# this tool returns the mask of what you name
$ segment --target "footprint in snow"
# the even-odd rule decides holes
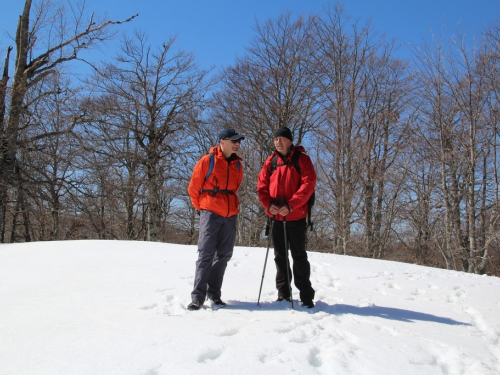
[[[223,354],[224,350],[224,349],[220,347],[218,348],[208,348],[203,351],[198,357],[198,362],[200,363],[204,363],[208,361],[214,360],[218,358]]]
[[[314,347],[310,349],[308,359],[310,365],[314,367],[320,367],[322,366],[322,362],[320,354],[321,354],[320,350],[316,347]]]
[[[272,349],[260,354],[258,357],[259,361],[263,363],[274,362],[278,361],[280,357],[280,356],[283,352],[283,351],[279,349],[274,348]]]
[[[139,309],[144,310],[150,310],[156,308],[158,305],[155,303],[154,303],[150,305],[146,305],[139,308]]]
[[[235,328],[228,328],[222,331],[223,332],[218,333],[218,336],[223,337],[227,337],[237,335],[235,334],[239,333],[239,330]]]

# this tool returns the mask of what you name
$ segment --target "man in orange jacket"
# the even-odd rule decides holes
[[[290,247],[293,263],[293,275],[295,279],[295,285],[299,289],[302,305],[308,308],[314,307],[315,290],[311,287],[310,276],[310,265],[306,251],[306,234],[307,226],[306,219],[308,212],[308,201],[315,189],[316,177],[314,167],[309,156],[305,154],[305,149],[301,146],[294,146],[291,130],[287,126],[277,130],[274,135],[274,144],[276,151],[266,160],[258,177],[257,191],[259,199],[268,214],[274,221],[271,233],[274,245],[275,262],[277,270],[276,279],[276,287],[278,291],[278,301],[286,300],[291,302],[291,290],[288,277],[293,278],[287,262],[288,252],[286,245]],[[298,163],[299,169],[294,165],[294,154]],[[273,158],[277,161],[274,170],[272,163]],[[288,241],[285,241],[285,228]],[[286,219],[286,226],[283,224]]]
[[[188,310],[198,310],[203,304],[207,297],[216,305],[221,306],[227,305],[221,300],[221,288],[227,264],[232,257],[236,233],[236,226],[239,209],[239,201],[237,195],[243,176],[242,160],[237,154],[241,142],[245,137],[232,129],[224,129],[219,134],[219,145],[211,148],[209,155],[204,155],[194,167],[188,190],[193,205],[200,214],[198,249],[198,258],[196,265],[194,288],[191,294],[192,301],[188,306]]]

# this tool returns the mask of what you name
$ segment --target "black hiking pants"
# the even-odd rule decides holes
[[[307,227],[306,218],[295,221],[286,221],[287,240],[293,262],[293,275],[289,268],[290,281],[294,280],[294,284],[300,292],[300,301],[308,301],[314,299],[315,291],[311,286],[310,277],[310,265],[305,247],[306,247],[306,237]],[[286,298],[291,296],[287,277],[287,272],[286,268],[287,264],[286,258],[287,254],[285,247],[284,225],[282,221],[275,220],[272,233],[274,245],[275,264],[277,269],[276,280],[276,286],[278,294]]]

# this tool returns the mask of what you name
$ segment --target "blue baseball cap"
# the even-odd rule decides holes
[[[223,129],[219,134],[219,140],[227,140],[225,139],[234,140],[241,140],[245,139],[245,136],[237,133],[235,129]]]

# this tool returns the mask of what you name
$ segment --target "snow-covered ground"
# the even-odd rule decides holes
[[[261,281],[266,249],[237,247],[226,271],[222,297],[230,306],[214,311],[207,302],[201,311],[187,311],[197,256],[196,246],[120,241],[69,241],[0,245],[0,375],[111,374],[151,375],[168,374],[427,374],[500,374],[500,279],[401,263],[316,253],[309,253],[312,269],[312,282],[316,292],[316,307],[310,310],[300,307],[296,298],[293,310],[288,302],[274,302],[277,296],[274,286],[275,269],[271,250],[266,270],[260,306],[256,304]]]

